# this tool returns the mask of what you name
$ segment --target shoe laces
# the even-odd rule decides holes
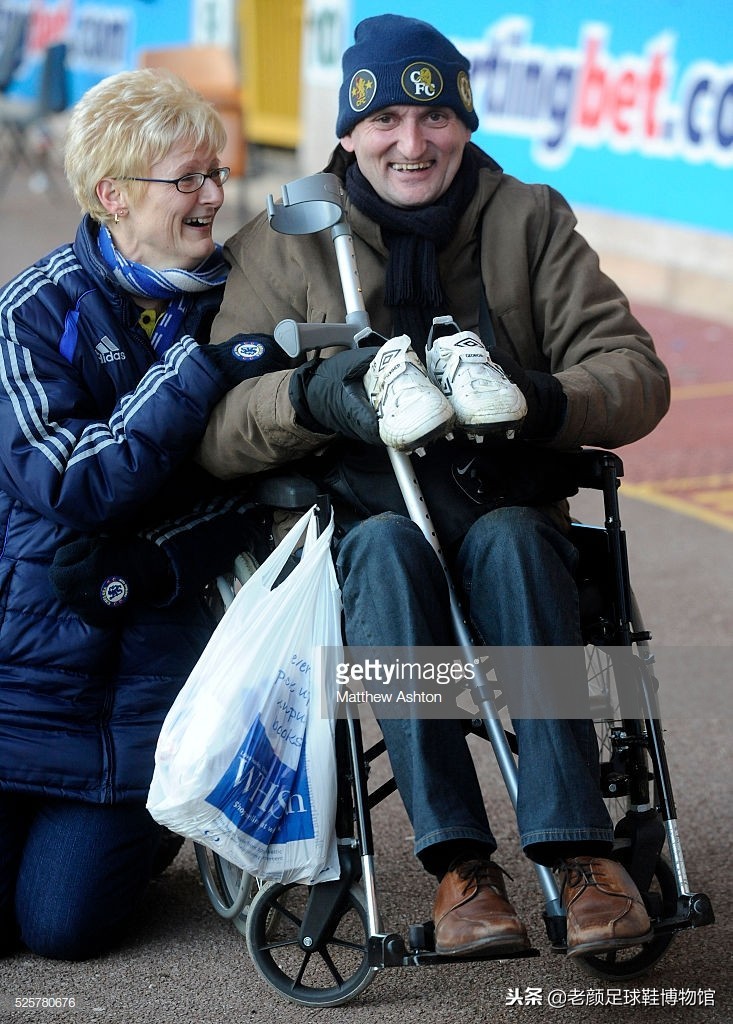
[[[598,887],[599,883],[593,874],[593,858],[587,860],[575,859],[571,861],[560,861],[555,870],[564,875],[562,886],[563,890],[567,888],[577,888]]]
[[[417,356],[409,349],[405,351],[397,351],[377,369],[371,395],[373,404],[381,410],[388,402],[396,407],[413,392],[418,391],[423,394],[429,382],[426,372],[421,365]]]
[[[455,871],[459,879],[466,883],[464,892],[468,889],[471,883],[475,884],[477,888],[488,886],[502,896],[505,895],[502,875],[512,880],[512,876],[499,865],[494,862],[478,859],[454,862],[449,867],[449,871]]]
[[[470,332],[464,332],[460,335],[450,336],[437,340],[439,356],[445,363],[445,374],[452,382],[460,368],[468,376],[473,387],[485,388],[506,387],[511,383],[500,366],[495,363],[479,338]],[[476,344],[469,349],[460,346],[457,341],[474,339]]]

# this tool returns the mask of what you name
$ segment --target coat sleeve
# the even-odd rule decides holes
[[[188,456],[204,432],[211,409],[224,391],[223,380],[209,365],[193,338],[184,337],[144,374],[134,390],[121,396],[109,415],[99,416],[97,399],[83,375],[83,369],[68,361],[59,349],[59,326],[49,315],[42,329],[19,314],[0,336],[0,487],[46,518],[79,531],[93,532],[136,514]]]
[[[565,200],[555,191],[544,186],[535,188],[533,210],[524,224],[527,250],[521,254],[521,265],[504,267],[502,272],[527,285],[526,302],[508,303],[498,314],[500,344],[507,343],[525,367],[554,372],[569,399],[564,425],[553,441],[553,447],[570,448],[586,445],[612,448],[627,444],[649,433],[668,411],[670,398],[669,377],[648,333],[631,312],[626,296],[600,268],[598,256],[576,229],[576,218]],[[522,317],[521,309],[531,309],[531,321]]]
[[[148,527],[142,526],[138,534],[157,544],[167,556],[175,577],[175,590],[168,603],[182,595],[201,591],[205,584],[231,569],[235,558],[240,553],[246,551],[254,555],[260,563],[269,552],[270,530],[261,514],[253,507],[244,494],[215,494],[198,502],[188,510]]]
[[[231,267],[221,307],[212,327],[212,342],[218,343],[241,331],[271,333],[282,319],[291,319],[300,322],[324,322],[335,317],[317,298],[314,305],[309,293],[307,265],[322,258],[310,237],[296,238],[297,246],[271,230],[263,213],[226,243],[225,256]],[[215,408],[196,454],[197,461],[210,473],[222,479],[259,472],[288,462],[323,448],[324,436],[310,431],[298,424],[287,393],[292,370],[278,371],[242,383],[222,398]]]

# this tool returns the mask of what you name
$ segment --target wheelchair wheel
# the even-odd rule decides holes
[[[250,905],[257,888],[257,881],[254,876],[221,857],[202,844],[194,844],[197,862],[206,893],[213,907],[222,918],[232,921],[235,927],[242,935],[246,935],[246,921]]]
[[[598,977],[620,980],[631,979],[644,974],[662,957],[674,937],[674,932],[670,931],[656,935],[650,942],[606,953],[577,958],[577,962],[586,972]],[[677,903],[677,890],[673,871],[665,859],[659,858],[650,890],[647,896],[651,919],[668,917],[674,914]]]
[[[346,1003],[364,990],[374,978],[375,970],[368,963],[368,940],[369,930],[365,896],[360,886],[352,886],[321,943],[309,949],[300,939],[300,930],[311,888],[299,883],[268,882],[264,884],[252,901],[248,912],[246,934],[249,953],[257,971],[266,982],[287,999],[301,1005],[331,1007]]]

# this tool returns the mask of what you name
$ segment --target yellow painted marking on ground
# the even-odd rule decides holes
[[[714,489],[718,490],[733,487],[733,472],[729,473],[720,473],[708,474],[703,476],[667,478],[659,481],[651,481],[637,485],[633,485],[624,483],[624,487],[634,486],[653,487],[671,491],[687,490],[692,491],[707,489]]]
[[[728,531],[733,532],[733,491],[730,492],[730,496],[723,499],[723,491],[718,492],[721,501],[725,500],[725,507],[731,509],[731,514],[726,515],[723,510],[717,511],[702,504],[697,504],[695,500],[696,495],[693,488],[688,488],[693,495],[692,499],[669,493],[666,490],[675,482],[667,481],[639,484],[623,483],[622,494],[686,515]],[[700,494],[710,494],[708,490],[701,490]]]
[[[703,398],[718,397],[733,395],[733,381],[720,381],[715,382],[674,386],[673,384],[671,391],[672,401]]]
[[[733,490],[711,491],[702,490],[693,493],[696,501],[700,502],[703,506],[713,508],[724,514],[733,513]]]

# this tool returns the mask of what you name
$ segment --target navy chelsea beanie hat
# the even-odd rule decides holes
[[[348,135],[357,123],[370,113],[391,105],[426,105],[443,106],[452,109],[472,132],[478,127],[478,118],[474,109],[469,77],[470,63],[443,34],[426,22],[398,15],[386,14],[362,20],[355,28],[355,44],[345,51],[342,59],[343,79],[339,95],[339,110],[336,128],[337,137]]]

